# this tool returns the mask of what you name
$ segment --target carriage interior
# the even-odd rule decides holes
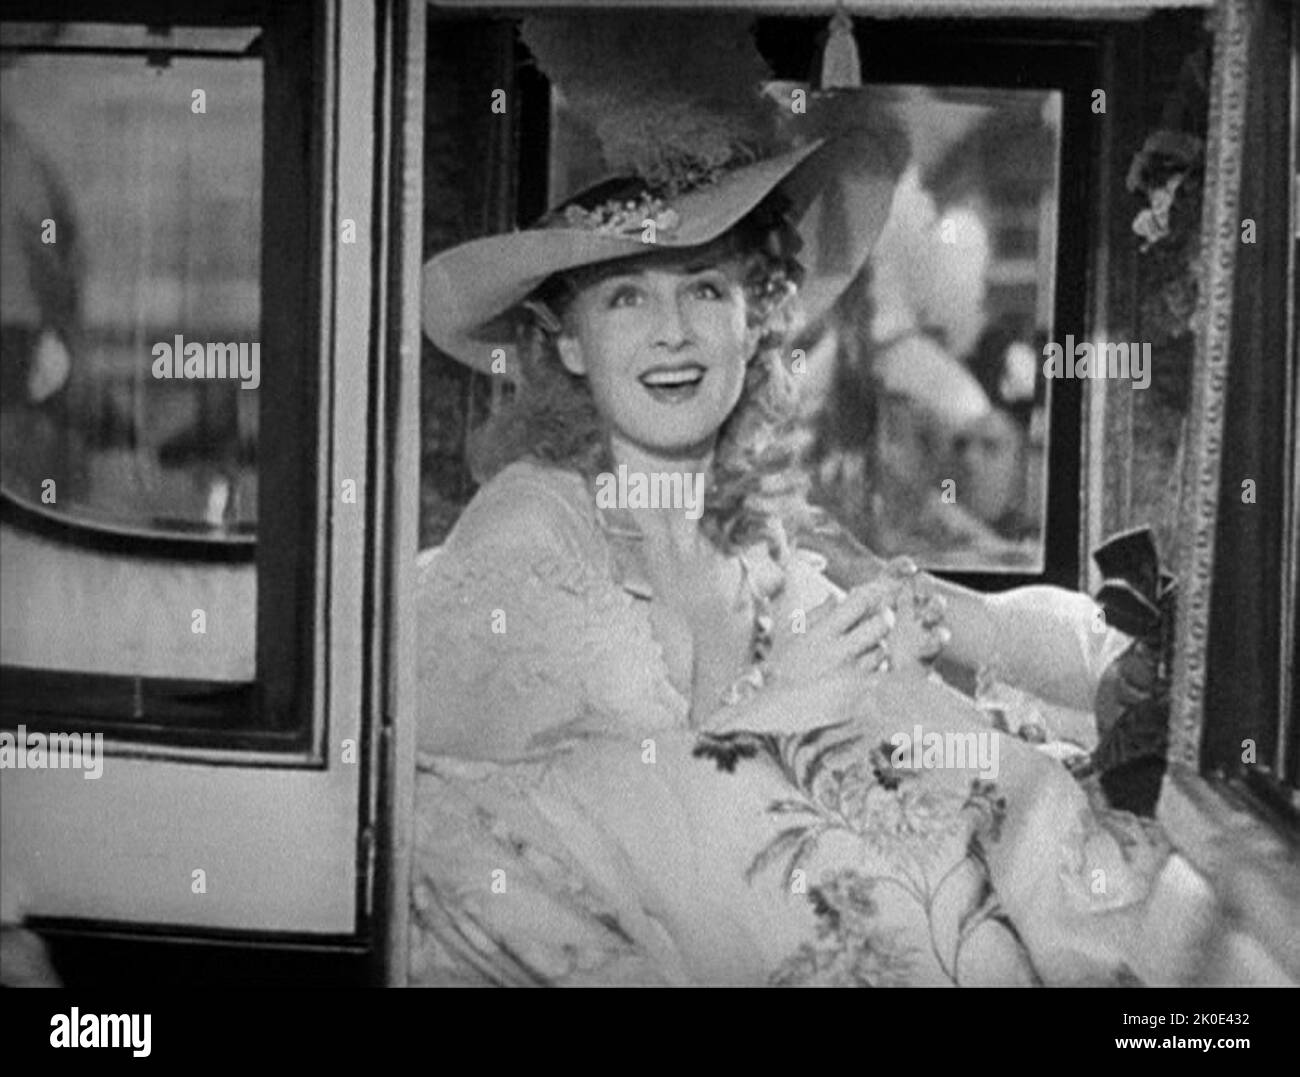
[[[656,17],[690,25],[693,5],[216,0],[175,13],[149,0],[53,5],[16,2],[0,21],[3,242],[0,429],[0,725],[11,734],[102,733],[103,777],[9,766],[0,773],[0,886],[9,980],[51,969],[67,985],[111,983],[125,961],[162,983],[403,983],[417,639],[408,603],[419,552],[439,547],[478,487],[471,463],[474,434],[510,388],[442,354],[420,330],[420,265],[454,243],[521,225],[601,176],[600,138],[530,54],[519,25],[542,10],[622,12],[633,49]],[[1154,707],[1167,745],[1153,776],[1115,796],[1162,823],[1179,852],[1158,901],[1171,922],[1215,895],[1232,928],[1217,975],[1223,984],[1300,984],[1300,643],[1300,366],[1296,299],[1300,133],[1300,13],[1285,0],[965,0],[729,1],[699,7],[749,21],[774,102],[816,92],[887,122],[907,161],[884,233],[859,277],[826,317],[800,327],[790,361],[800,382],[804,472],[813,501],[842,527],[809,539],[844,585],[894,554],[980,592],[1044,583],[1144,606],[1159,657]],[[1089,766],[1105,725],[1100,709],[1065,712],[1026,697],[990,694],[976,670],[952,664],[943,677],[1067,761]],[[1047,374],[1053,343],[1095,355],[1091,374]],[[1122,557],[1096,555],[1125,535]]]

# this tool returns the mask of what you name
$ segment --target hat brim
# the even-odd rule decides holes
[[[822,315],[858,273],[889,215],[899,168],[877,140],[865,132],[850,132],[832,139],[813,141],[790,152],[738,168],[716,183],[673,200],[679,226],[656,234],[654,248],[692,248],[712,242],[739,222],[778,187],[789,201],[789,216],[803,243],[798,257],[807,274],[800,291],[802,308],[810,321]],[[438,348],[479,371],[511,374],[515,370],[513,310],[554,273],[646,253],[648,245],[637,235],[613,235],[576,228],[537,228],[479,238],[439,253],[424,266],[422,289],[423,329]]]

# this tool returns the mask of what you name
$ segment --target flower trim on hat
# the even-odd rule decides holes
[[[654,196],[647,191],[635,199],[611,199],[588,209],[576,204],[565,208],[560,222],[565,226],[610,235],[628,236],[639,234],[652,222],[656,233],[672,234],[680,224],[680,216],[664,199]]]

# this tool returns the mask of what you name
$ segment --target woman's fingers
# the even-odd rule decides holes
[[[875,580],[871,582],[854,588],[845,595],[825,622],[826,629],[831,632],[847,633],[864,618],[879,611],[882,606],[887,606],[892,597],[893,587],[889,581]]]
[[[946,615],[947,603],[942,597],[935,595],[923,600],[918,610],[918,617],[922,624],[928,628],[942,623]]]
[[[853,660],[854,665],[864,672],[889,672],[889,652],[881,646],[877,648],[870,650],[865,654],[861,654]]]
[[[838,609],[841,601],[833,597],[828,597],[822,602],[806,612],[806,625],[808,629],[819,627]]]
[[[816,633],[804,638],[811,654],[820,652],[822,662],[847,663],[859,670],[883,672],[892,666],[890,637],[901,615],[917,623],[905,634],[904,649],[914,652],[913,657],[922,662],[930,662],[942,652],[952,635],[944,623],[947,602],[933,591],[926,576],[905,559],[897,559],[886,571],[872,581],[852,589],[840,599],[827,601],[808,612],[807,627]],[[912,591],[911,601],[906,608],[897,606],[901,590]],[[904,609],[900,615],[895,608]]]
[[[832,634],[841,634],[846,632],[871,611],[875,604],[870,593],[863,587],[858,587],[851,590],[836,603],[820,627]]]
[[[886,607],[874,615],[862,620],[850,631],[845,634],[843,641],[848,653],[854,657],[859,657],[867,652],[880,647],[885,643],[896,622],[896,615],[892,609]]]
[[[922,660],[928,661],[936,658],[942,653],[944,648],[951,638],[951,631],[941,624],[927,630],[923,636],[922,647],[919,656]]]

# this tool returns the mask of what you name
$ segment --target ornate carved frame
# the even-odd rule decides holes
[[[1170,721],[1170,764],[1194,773],[1198,768],[1203,720],[1209,619],[1232,318],[1234,270],[1240,239],[1239,201],[1247,88],[1247,65],[1255,0],[1221,0],[1213,17],[1215,35],[1211,84],[1201,248],[1206,270],[1196,312],[1197,358],[1192,387],[1181,488],[1184,492],[1180,521],[1182,533],[1188,537],[1178,574],[1180,578]]]

